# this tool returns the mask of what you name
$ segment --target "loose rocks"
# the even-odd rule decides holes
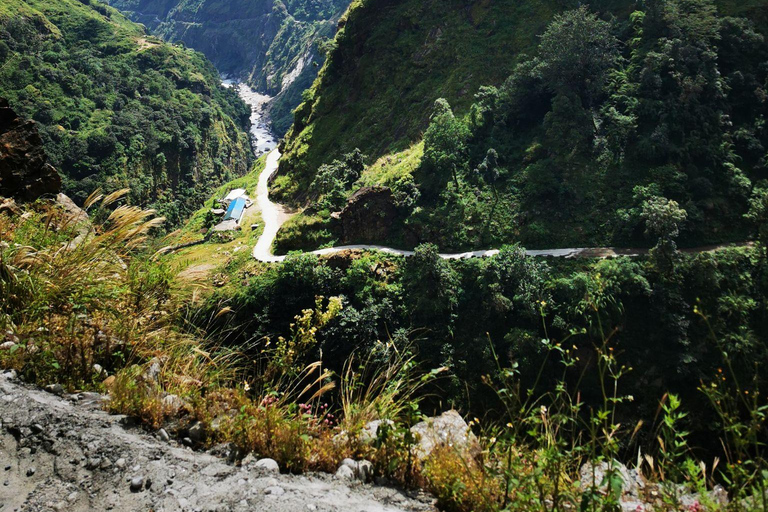
[[[277,464],[261,462],[274,470],[268,474],[255,468],[256,462],[239,466],[207,453],[197,452],[160,440],[157,435],[138,428],[126,428],[117,416],[111,416],[102,409],[84,405],[84,400],[68,400],[21,384],[0,373],[0,407],[2,418],[0,429],[0,500],[4,510],[40,511],[58,509],[74,512],[88,512],[92,510],[162,510],[169,512],[201,510],[279,512],[311,510],[307,505],[312,503],[318,511],[338,510],[392,512],[435,512],[432,498],[411,498],[394,489],[350,484],[326,474],[283,475],[274,469]],[[31,435],[33,424],[43,428],[39,435]],[[35,475],[27,478],[26,470],[36,467]]]

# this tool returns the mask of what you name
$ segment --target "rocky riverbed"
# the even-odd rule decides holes
[[[341,476],[315,474],[302,476],[280,474],[275,465],[248,457],[240,464],[228,463],[225,448],[199,453],[169,440],[162,432],[150,433],[123,416],[107,414],[102,408],[104,397],[96,393],[58,394],[40,390],[20,383],[13,372],[0,373],[0,511],[43,511],[54,510],[81,511],[104,510],[137,511],[228,511],[293,512],[297,511],[414,512],[435,510],[432,499],[427,495],[360,483]]]

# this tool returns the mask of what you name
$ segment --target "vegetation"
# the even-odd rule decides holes
[[[275,267],[256,266],[246,289],[232,301],[216,294],[200,300],[181,292],[164,259],[150,258],[147,235],[162,222],[149,212],[120,204],[125,191],[105,197],[95,193],[87,202],[92,218],[105,220],[90,225],[47,203],[0,215],[0,295],[0,321],[13,347],[0,349],[0,363],[39,383],[62,382],[70,389],[109,388],[113,410],[138,416],[157,428],[173,418],[180,435],[198,420],[205,428],[204,446],[229,441],[246,451],[276,459],[285,471],[334,470],[345,456],[372,460],[376,473],[407,485],[422,485],[433,492],[445,510],[611,509],[618,505],[627,482],[618,460],[629,461],[648,483],[636,498],[659,510],[728,508],[710,491],[717,482],[727,483],[733,508],[763,511],[764,382],[755,361],[765,361],[765,260],[757,255],[763,248],[735,249],[689,256],[673,251],[673,269],[659,269],[655,259],[547,263],[524,256],[519,248],[509,248],[493,259],[449,262],[436,258],[434,246],[424,246],[409,260],[364,253],[339,264],[300,254]],[[418,458],[418,438],[409,428],[426,414],[451,404],[461,406],[473,420],[468,425],[477,437],[477,449],[438,448],[425,459]],[[580,468],[584,462],[605,463],[605,479],[592,479]],[[389,420],[372,436],[366,428],[372,420]],[[649,332],[647,325],[659,325],[661,333]],[[675,236],[660,237],[659,248]],[[689,297],[701,298],[692,308]]]
[[[644,236],[643,206],[648,202],[671,200],[685,211],[687,221],[681,224],[681,243],[688,246],[746,239],[753,228],[744,215],[766,176],[764,165],[765,134],[762,128],[765,41],[762,22],[720,15],[713,0],[661,0],[643,3],[633,13],[628,2],[601,2],[551,15],[558,7],[540,5],[536,13],[520,12],[542,2],[475,4],[468,20],[449,9],[421,9],[441,22],[407,25],[418,9],[405,0],[386,7],[375,2],[355,3],[323,73],[298,110],[280,170],[291,180],[275,189],[279,198],[305,204],[315,202],[310,185],[322,163],[355,147],[372,157],[403,150],[421,139],[424,156],[409,175],[419,196],[402,213],[394,240],[414,239],[436,243],[443,249],[498,246],[517,240],[531,247],[619,245],[626,246],[648,245],[654,239]],[[750,12],[750,7],[720,2],[721,13]],[[411,27],[387,38],[383,34],[397,24]],[[435,26],[441,27],[428,37],[422,31]],[[346,197],[360,186],[360,182],[349,185]],[[378,43],[383,39],[396,41],[391,47]],[[395,187],[387,177],[379,183]]]
[[[167,2],[144,0],[110,0],[110,4],[122,10],[134,20],[145,24],[152,33],[168,41],[181,41],[186,45],[204,53],[222,73],[240,77],[256,90],[277,96],[269,109],[274,129],[280,135],[285,134],[292,122],[292,111],[301,101],[301,93],[312,84],[325,57],[324,45],[333,37],[337,20],[349,4],[349,0],[275,0],[241,1],[208,0],[202,1],[178,0]]]
[[[49,2],[9,0],[0,9],[0,92],[20,115],[37,121],[51,163],[63,174],[65,191],[81,204],[93,189],[100,187],[109,192],[129,187],[132,204],[155,207],[173,227],[179,224],[198,207],[197,197],[208,194],[221,182],[243,174],[250,168],[251,150],[246,132],[249,110],[234,93],[219,86],[217,72],[201,54],[163,43],[149,36],[113,9],[102,4],[67,0]]]
[[[401,485],[427,488],[446,511],[768,510],[765,363],[768,359],[768,196],[764,164],[765,20],[723,17],[709,0],[657,0],[639,5],[605,0],[586,8],[569,1],[493,2],[356,1],[345,18],[320,78],[303,98],[287,147],[286,168],[274,183],[281,194],[309,205],[280,234],[281,248],[336,242],[335,213],[360,186],[387,184],[401,222],[395,240],[425,240],[410,258],[356,250],[324,257],[293,252],[280,264],[257,263],[249,252],[261,230],[259,213],[249,208],[242,229],[177,251],[159,250],[209,234],[215,201],[233,187],[254,190],[265,159],[250,167],[246,138],[234,120],[243,117],[242,104],[217,84],[218,76],[199,54],[152,39],[109,7],[70,0],[10,2],[0,6],[0,83],[16,107],[39,120],[47,147],[89,215],[88,220],[46,200],[19,206],[9,200],[0,207],[0,368],[14,368],[27,382],[109,392],[109,410],[138,417],[148,429],[163,427],[198,449],[232,442],[235,456],[272,457],[285,472],[334,471],[345,457],[372,461],[374,474]],[[519,240],[533,244],[600,243],[643,244],[650,249],[635,257],[553,259],[528,257]],[[416,423],[450,409],[468,419],[465,444],[444,444],[425,454]],[[495,257],[445,261],[439,247],[502,245]],[[292,17],[306,21],[333,8],[331,3],[286,2]],[[724,14],[753,13],[762,3],[721,1]],[[182,229],[160,239],[164,218],[189,219]],[[741,244],[687,252],[681,247],[731,239]],[[105,192],[83,193],[92,183],[104,183]],[[142,209],[137,204],[159,204],[161,212]]]

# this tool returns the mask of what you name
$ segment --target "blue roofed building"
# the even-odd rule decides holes
[[[243,215],[246,205],[246,198],[242,197],[238,197],[230,202],[224,217],[223,221],[233,220],[239,222]]]

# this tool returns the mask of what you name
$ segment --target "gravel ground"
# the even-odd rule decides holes
[[[123,416],[109,415],[101,409],[102,397],[94,393],[60,396],[22,384],[10,373],[0,373],[0,511],[45,511],[49,510],[84,511],[108,510],[131,511],[257,511],[261,512],[330,511],[370,512],[435,511],[432,498],[423,494],[412,494],[396,489],[338,480],[334,476],[315,474],[303,476],[282,475],[248,464],[242,467],[229,464],[223,459],[207,453],[197,452],[149,434]]]

